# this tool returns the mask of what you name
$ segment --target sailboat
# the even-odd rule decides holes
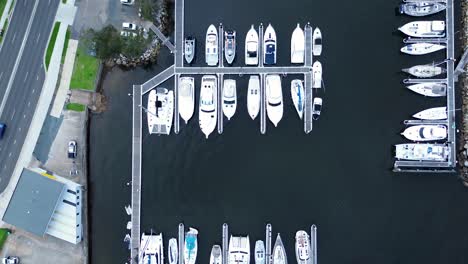
[[[296,79],[291,81],[291,94],[293,103],[298,114],[300,118],[301,119],[302,119],[304,107],[304,101],[305,97],[304,88],[302,81],[298,79]]]
[[[287,264],[287,257],[283,243],[281,239],[280,234],[278,234],[273,248],[272,257],[272,264]]]

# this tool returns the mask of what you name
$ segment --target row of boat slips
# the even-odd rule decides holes
[[[273,27],[270,23],[264,32],[263,43],[259,43],[259,36],[253,24],[247,33],[245,39],[245,64],[255,66],[259,65],[259,57],[258,53],[260,49],[260,45],[263,45],[263,65],[272,65],[276,64],[277,58],[277,36]],[[224,58],[230,66],[234,62],[237,47],[236,43],[237,33],[233,30],[228,30],[224,31],[224,46],[218,42],[223,40],[218,35],[217,29],[214,25],[210,25],[207,30],[205,42],[205,62],[210,66],[217,66],[219,62],[219,52],[223,52],[218,47],[224,47]],[[298,23],[291,36],[291,63],[298,64],[303,64],[305,55],[305,40],[304,31]],[[184,55],[185,59],[188,64],[192,63],[196,52],[196,39],[191,36],[187,36],[184,42]],[[317,26],[314,30],[312,38],[313,44],[313,56],[320,56],[322,52],[322,35],[320,30]]]
[[[407,139],[415,143],[396,144],[395,148],[395,157],[399,160],[431,161],[447,161],[449,156],[450,150],[446,143],[448,132],[445,120],[448,118],[447,107],[435,107],[418,112],[412,116],[422,121],[427,120],[426,124],[423,123],[416,125],[409,126],[400,134]],[[432,53],[446,48],[446,46],[439,43],[424,42],[428,38],[441,38],[445,37],[445,21],[416,21],[408,23],[398,29],[408,36],[419,38],[420,42],[413,43],[402,48],[401,52],[413,55],[422,55]],[[401,4],[399,9],[402,14],[406,14],[412,16],[425,16],[437,13],[445,9],[447,4],[440,2],[428,1],[422,2],[409,2]],[[406,86],[408,89],[423,96],[432,97],[445,97],[447,94],[447,83],[443,83],[438,81],[431,82],[427,81]],[[417,65],[403,70],[402,71],[419,78],[431,78],[445,73],[447,71],[442,67],[435,64],[430,64],[426,65]]]
[[[222,111],[229,121],[235,115],[237,108],[237,93],[236,80],[232,79],[224,79],[221,95],[222,95],[222,105],[218,106],[218,77],[214,75],[203,75],[201,83],[199,102],[199,125],[206,138],[215,130],[217,123],[218,111]],[[266,110],[268,117],[275,127],[278,125],[282,118],[284,109],[282,84],[280,75],[270,74],[265,76],[265,98],[261,98],[260,93],[260,79],[258,75],[251,75],[249,80],[247,92],[247,109],[250,117],[255,120],[260,112],[261,99],[265,100]],[[174,93],[164,88],[159,87],[154,90],[151,90],[148,97],[147,111],[147,117],[149,133],[164,134],[170,134],[172,124],[174,109]],[[194,77],[184,77],[179,78],[179,91],[178,95],[180,116],[187,124],[192,117],[195,111],[195,86]],[[305,106],[305,94],[303,81],[299,79],[291,80],[290,90],[291,92],[291,97],[299,118],[302,119]],[[313,88],[321,88],[322,82],[322,74],[321,64],[317,62],[313,64]],[[314,97],[312,104],[312,119],[317,121],[321,113],[323,101],[321,97]]]
[[[213,245],[210,256],[209,264],[250,264],[252,255],[256,264],[288,264],[287,256],[284,244],[279,233],[277,234],[276,241],[271,249],[271,225],[267,225],[267,230],[266,243],[262,240],[257,240],[254,247],[254,251],[251,255],[251,246],[249,236],[235,236],[231,235],[227,243],[228,230],[223,227],[223,245]],[[180,237],[184,230],[179,228],[179,239],[184,239],[178,243],[176,238],[169,239],[167,252],[168,264],[195,264],[197,259],[198,249],[198,230],[192,227],[185,233],[185,237]],[[151,234],[142,234],[138,258],[138,264],[164,264],[163,234]],[[297,264],[317,264],[316,249],[316,225],[311,226],[311,237],[306,231],[302,230],[297,231],[295,237],[295,251]]]

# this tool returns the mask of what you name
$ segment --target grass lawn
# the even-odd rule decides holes
[[[7,1],[8,0],[0,0],[0,17],[1,17],[5,8]]]
[[[80,112],[83,112],[86,108],[86,106],[81,104],[75,103],[70,103],[66,105],[66,109],[69,110]]]
[[[1,228],[0,231],[0,249],[2,249],[5,242],[7,238],[10,233],[10,230],[9,229]]]
[[[71,34],[70,27],[68,27],[66,33],[64,44],[64,47],[62,55],[61,63],[63,64],[64,62],[67,50],[70,37]]]
[[[58,33],[60,25],[60,22],[56,22],[54,26],[50,40],[47,48],[45,62],[46,60],[46,69],[47,69],[50,63],[51,58],[56,40]]]
[[[3,34],[7,33],[6,32],[6,31],[8,24],[8,19],[6,19],[3,27]],[[2,40],[4,35],[2,36],[0,36],[0,44]]]
[[[72,76],[70,85],[70,89],[77,89],[94,90],[95,86],[94,85],[99,65],[98,59],[87,54],[80,48],[78,48],[76,54],[75,63]]]

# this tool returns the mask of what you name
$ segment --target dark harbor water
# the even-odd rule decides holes
[[[149,136],[144,122],[143,129],[143,147],[142,232],[153,230],[164,233],[166,243],[169,238],[177,235],[178,222],[200,229],[198,264],[208,263],[211,245],[221,243],[221,225],[229,222],[231,234],[250,234],[251,243],[264,238],[266,222],[273,224],[273,233],[281,232],[287,250],[289,262],[295,264],[294,235],[298,229],[308,230],[314,222],[318,227],[318,254],[320,263],[435,263],[468,264],[468,189],[464,188],[455,174],[392,174],[392,145],[404,141],[399,134],[403,128],[402,121],[422,109],[443,105],[443,99],[425,98],[407,91],[400,82],[406,76],[398,71],[402,68],[443,58],[443,53],[415,58],[399,54],[403,37],[395,29],[412,19],[395,15],[394,10],[399,1],[377,0],[358,2],[349,1],[193,0],[186,2],[186,34],[193,34],[202,43],[208,25],[222,22],[226,28],[236,29],[238,36],[238,65],[243,61],[243,48],[245,35],[251,24],[272,23],[277,33],[279,46],[278,61],[285,66],[289,58],[290,35],[298,22],[302,25],[308,21],[321,28],[324,39],[324,50],[320,60],[323,64],[326,89],[321,91],[324,101],[322,116],[308,136],[303,133],[303,125],[297,117],[290,98],[289,83],[294,76],[283,77],[283,95],[285,99],[285,114],[277,129],[268,122],[266,135],[260,135],[258,119],[251,122],[246,109],[247,75],[238,79],[237,87],[239,104],[233,120],[225,123],[223,135],[213,133],[206,141],[198,126],[198,106],[188,126],[181,123],[181,134],[166,137]],[[133,83],[141,83],[171,64],[172,57],[165,51],[154,68],[128,71],[114,69],[103,79],[103,87],[108,100],[107,112],[92,117],[90,127],[90,191],[92,263],[124,263],[129,257],[123,239],[128,230],[124,229],[129,218],[123,208],[130,203],[130,188],[125,184],[131,180],[131,99],[127,96]],[[199,45],[197,63],[201,65],[204,59]],[[196,78],[196,86],[199,93],[200,78]],[[165,86],[172,88],[172,81]]]

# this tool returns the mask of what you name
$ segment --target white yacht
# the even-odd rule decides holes
[[[437,107],[433,108],[430,108],[419,112],[413,115],[413,117],[424,120],[440,120],[447,119],[448,117],[447,112],[447,108],[445,107]]]
[[[280,236],[280,234],[278,234],[272,251],[272,264],[287,264],[287,258],[284,246]]]
[[[255,264],[265,264],[265,249],[263,241],[259,240],[255,242],[255,254],[254,258],[255,260]]]
[[[156,90],[151,90],[148,99],[148,106],[147,110],[148,118],[148,122],[150,133],[158,134],[162,134],[169,135],[171,130],[173,116],[174,106],[174,99],[173,92],[161,87],[157,87]]]
[[[446,126],[442,125],[414,125],[416,126],[411,126],[405,129],[401,134],[406,138],[413,141],[431,141],[442,140],[446,138],[447,136],[447,130]]]
[[[401,48],[401,52],[404,53],[411,55],[423,55],[431,53],[442,50],[446,48],[446,46],[444,45],[429,43],[412,43],[414,44],[409,44]]]
[[[322,66],[320,62],[319,61],[315,61],[312,66],[312,88],[321,88],[322,86]]]
[[[250,245],[249,238],[248,236],[244,237],[240,236],[233,236],[231,235],[229,243],[228,256],[228,264],[249,264],[250,262]]]
[[[444,3],[432,1],[420,1],[416,2],[408,2],[404,3],[399,6],[399,10],[401,14],[406,14],[410,16],[418,16],[416,17],[426,16],[437,13],[446,9],[446,4]]]
[[[258,59],[259,39],[258,34],[253,25],[252,25],[250,30],[247,33],[245,43],[245,64],[248,65],[258,65]]]
[[[291,94],[293,103],[298,114],[300,118],[301,119],[302,119],[304,107],[304,102],[305,96],[304,87],[302,81],[303,80],[296,79],[291,81]]]
[[[412,37],[431,38],[437,38],[445,36],[445,21],[441,21],[435,20],[437,21],[414,21],[406,24],[399,28],[400,31],[405,34]]]
[[[296,232],[295,241],[295,247],[297,263],[300,264],[308,264],[311,256],[311,250],[309,236],[306,231],[300,230]]]
[[[226,32],[225,30],[224,42],[225,40],[224,47],[224,52],[225,58],[228,63],[228,64],[232,64],[234,60],[236,53],[236,31],[228,30]]]
[[[425,96],[434,97],[439,97],[446,96],[446,84],[442,83],[431,82],[427,83],[420,83],[414,84],[407,86],[408,89],[412,91]]]
[[[259,76],[255,75],[251,75],[249,80],[248,87],[247,100],[247,104],[248,112],[253,121],[257,116],[259,112],[260,106],[260,83]]]
[[[195,51],[196,43],[195,38],[191,37],[186,37],[184,43],[184,57],[187,63],[191,64],[193,60],[195,55]]]
[[[264,64],[267,65],[272,65],[276,64],[277,42],[276,34],[274,28],[269,24],[266,29],[264,35],[264,41],[263,45],[264,55]]]
[[[222,93],[222,109],[224,114],[228,119],[229,120],[233,117],[236,111],[237,103],[236,82],[235,80],[231,79],[225,79],[224,81]]]
[[[217,121],[217,113],[218,109],[217,102],[217,80],[216,76],[212,75],[203,75],[201,83],[200,97],[199,108],[199,124],[202,131],[205,134],[206,138],[213,132],[216,127]]]
[[[265,80],[266,86],[265,84],[266,90],[266,104],[267,104],[266,108],[267,114],[270,120],[274,125],[276,127],[282,118],[283,114],[283,97],[282,93],[281,80],[279,75],[267,75]]]
[[[416,143],[411,143],[407,144],[399,144],[395,145],[396,149],[396,153],[395,158],[405,160],[430,161],[447,161],[450,151],[449,147],[443,144]]]
[[[194,111],[195,103],[195,85],[193,77],[179,77],[179,92],[178,94],[179,104],[178,103],[179,110],[180,117],[185,121],[186,125],[193,115]]]
[[[313,55],[316,56],[320,56],[322,52],[322,35],[320,30],[318,27],[314,29],[313,36]]]
[[[416,77],[423,78],[430,78],[435,76],[440,75],[446,72],[447,71],[443,68],[438,66],[430,65],[417,65],[409,68],[403,69],[402,70],[402,71],[410,74]]]
[[[157,235],[149,234],[151,235],[142,234],[139,254],[138,261],[139,264],[164,264],[163,247],[163,241],[162,234]]]
[[[223,263],[222,252],[221,247],[218,245],[214,245],[212,248],[210,256],[210,264],[221,264]]]
[[[292,34],[291,41],[291,63],[304,63],[305,40],[304,36],[304,32],[298,23],[295,29]]]
[[[218,63],[218,35],[216,27],[214,25],[210,25],[207,31],[206,35],[205,56],[206,63],[210,66],[216,66]]]
[[[177,239],[175,238],[171,238],[169,241],[168,252],[169,264],[178,264],[178,248]]]
[[[312,114],[313,120],[318,120],[320,116],[321,112],[322,106],[323,101],[322,98],[316,97],[313,100],[312,110]]]
[[[198,230],[194,229],[195,228],[190,227],[188,232],[187,232],[185,236],[184,251],[184,255],[183,253],[184,259],[184,264],[195,264],[197,255],[198,245],[197,238],[198,234]]]

